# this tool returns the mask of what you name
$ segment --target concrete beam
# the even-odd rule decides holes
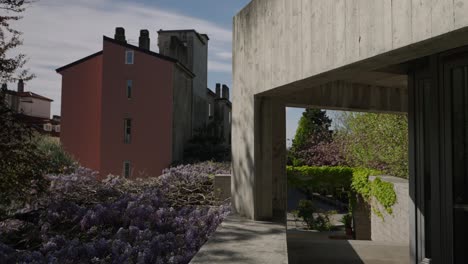
[[[292,107],[314,107],[324,109],[351,111],[385,112],[390,113],[406,113],[408,110],[408,90],[405,88],[393,88],[361,84],[349,83],[340,81],[336,81],[323,85],[303,90],[287,97],[283,97],[285,104]]]

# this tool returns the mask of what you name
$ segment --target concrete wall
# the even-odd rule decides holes
[[[227,144],[231,144],[231,118],[230,120],[231,114],[231,108],[232,108],[229,102],[227,101],[222,101],[220,104],[220,112],[222,123],[221,125],[222,129],[222,136],[224,139],[224,143]]]
[[[100,154],[101,120],[102,60],[102,54],[73,67],[68,68],[61,72],[62,78],[61,119],[61,127],[60,140],[65,150],[74,156],[82,166],[99,171],[101,158]]]
[[[184,149],[187,142],[192,138],[192,124],[191,120],[192,112],[192,78],[184,71],[174,64],[173,88],[174,86],[173,97],[173,145],[172,143],[173,150],[172,157],[173,161],[179,161],[183,160]]]
[[[409,230],[410,232],[409,219],[409,207],[410,201],[408,180],[387,176],[381,176],[380,178],[384,181],[393,183],[395,192],[397,196],[397,203],[392,208],[392,214],[388,214],[378,203],[373,203],[372,206],[376,206],[379,211],[383,214],[383,219],[378,216],[374,213],[371,214],[371,226],[372,240],[382,242],[391,242],[407,244],[409,245],[410,237]]]
[[[353,227],[355,234],[356,240],[371,240],[372,238],[371,213],[372,215],[371,209],[372,209],[368,202],[363,199],[359,194],[357,197],[356,203],[353,214]]]
[[[282,99],[286,106],[293,95],[310,94],[309,98],[325,99],[327,96],[337,98],[336,94],[319,93],[318,97],[314,95],[316,90],[336,81],[344,82],[350,86],[359,84],[370,85],[365,81],[378,79],[378,71],[386,67],[445,50],[468,44],[467,25],[468,0],[459,1],[445,0],[435,1],[407,0],[254,0],[234,17],[233,48],[233,173],[233,198],[234,206],[238,212],[251,218],[259,219],[272,216],[269,203],[271,197],[262,199],[257,198],[263,190],[255,187],[274,180],[270,171],[259,168],[272,161],[262,160],[254,153],[262,153],[258,149],[261,140],[270,136],[268,131],[258,132],[263,121],[257,119],[268,118],[268,115],[258,115],[254,96],[276,97]],[[404,107],[395,107],[390,103],[378,105],[372,111],[405,111]],[[368,106],[350,105],[334,105],[333,109],[366,109]],[[391,93],[385,92],[371,96],[380,98],[376,101],[384,102],[392,97]],[[371,97],[370,92],[362,94],[357,91],[347,96]],[[309,105],[308,100],[301,100],[300,105]],[[398,106],[404,106],[405,102],[400,101]],[[323,102],[322,107],[327,109],[327,104]]]
[[[176,30],[174,31],[159,31],[159,36],[158,43],[161,54],[177,59],[186,65],[195,75],[193,79],[192,125],[194,132],[206,124],[207,109],[206,100],[206,95],[208,67],[208,39],[204,36],[192,30]],[[175,49],[171,42],[171,36],[176,36],[181,42],[186,42],[186,48],[184,52],[179,46]]]
[[[174,67],[173,63],[135,50],[134,57],[134,64],[126,65],[124,60],[126,47],[105,40],[103,50],[103,73],[101,134],[102,132],[101,147],[101,174],[105,177],[108,173],[122,175],[124,161],[131,161],[131,177],[157,176],[161,175],[163,169],[168,167],[172,163],[173,93],[173,75]],[[132,118],[131,144],[124,144],[124,118]],[[126,86],[127,80],[133,80],[133,87],[132,98],[128,99],[126,95]]]

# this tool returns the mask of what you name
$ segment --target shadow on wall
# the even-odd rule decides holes
[[[253,151],[249,151],[249,147],[253,149],[253,145],[251,146],[240,144],[241,145],[232,146],[232,152],[237,151],[238,152],[245,152],[245,155],[236,155],[232,153],[232,165],[233,169],[232,173],[233,181],[232,190],[236,190],[232,195],[232,200],[235,205],[244,205],[250,203],[249,199],[254,199],[254,193],[249,193],[249,188],[245,188],[245,186],[254,186],[254,177],[248,177],[251,173],[255,171],[254,160],[252,155]],[[240,127],[241,123],[237,120],[248,120],[247,112],[246,114],[244,110],[242,118],[232,120],[232,127]],[[238,129],[239,131],[243,131],[239,138],[241,142],[248,142],[248,134],[242,129]],[[244,160],[234,159],[234,157],[240,157],[247,157]],[[246,212],[237,212],[241,215]],[[235,210],[237,208],[232,208]]]

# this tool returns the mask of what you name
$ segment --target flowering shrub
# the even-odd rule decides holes
[[[224,204],[214,199],[211,174],[222,172],[224,167],[209,163],[199,165],[186,165],[166,170],[164,176],[145,180],[131,181],[118,177],[112,176],[101,182],[96,179],[96,175],[91,171],[81,168],[71,175],[48,176],[51,183],[48,196],[41,197],[36,203],[17,212],[9,219],[0,223],[0,263],[188,263],[229,212],[229,204]],[[175,189],[184,190],[175,194]]]

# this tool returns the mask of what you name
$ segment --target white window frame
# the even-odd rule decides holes
[[[135,55],[133,50],[126,50],[125,55],[125,64],[130,65],[134,64],[134,59]],[[131,58],[129,61],[129,56],[131,54]]]
[[[60,133],[61,131],[61,126],[60,125],[56,125],[55,128],[55,132]]]
[[[128,178],[131,177],[131,162],[127,160],[123,162],[123,172],[122,174],[124,178]],[[128,170],[127,169],[128,166]],[[127,173],[128,172],[128,175]]]
[[[48,131],[48,132],[52,131],[52,125],[48,123],[46,125],[45,123],[43,127],[44,131]]]
[[[208,117],[212,117],[212,108],[211,103],[208,103]]]

